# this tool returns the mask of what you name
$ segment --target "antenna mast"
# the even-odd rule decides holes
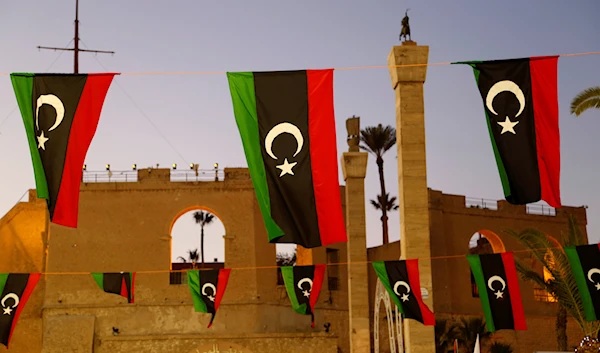
[[[85,52],[110,54],[114,54],[116,52],[112,51],[93,50],[81,49],[79,47],[79,31],[78,8],[79,0],[76,0],[75,19],[75,23],[74,48],[65,48],[49,47],[39,46],[36,48],[41,49],[68,51],[74,51],[74,72],[75,74],[79,73],[79,52]]]

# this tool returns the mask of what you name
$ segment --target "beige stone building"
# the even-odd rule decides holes
[[[329,265],[316,311],[316,326],[311,330],[309,316],[299,315],[291,309],[284,287],[278,282],[274,244],[269,244],[247,169],[226,168],[218,181],[195,181],[193,174],[165,169],[144,169],[129,173],[128,179],[113,177],[111,181],[87,174],[81,185],[78,229],[72,229],[50,224],[44,202],[36,199],[34,190],[30,192],[29,202],[20,202],[0,220],[0,272],[44,272],[15,329],[9,351],[15,353],[93,352],[98,353],[139,352],[169,352],[339,353],[371,351],[373,338],[376,277],[370,266],[359,267],[349,282],[346,243],[312,250],[298,249],[298,264],[325,263]],[[505,228],[516,230],[534,227],[554,236],[566,230],[566,213],[574,214],[585,229],[586,213],[584,208],[565,207],[556,211],[472,199],[428,190],[430,241],[435,318],[481,315],[481,304],[472,289],[468,264],[465,258],[435,259],[439,257],[469,253],[469,241],[477,232],[488,239],[487,251],[520,250],[519,244],[502,233]],[[225,267],[232,268],[229,284],[212,328],[206,329],[210,314],[194,313],[189,288],[179,280],[171,262],[171,228],[179,216],[193,209],[203,209],[216,214],[225,226]],[[546,294],[526,283],[520,282],[529,331],[498,333],[502,341],[513,343],[518,353],[555,349],[554,324],[556,306]],[[88,272],[137,271],[134,304],[128,304],[126,298],[105,293],[99,289]],[[356,242],[351,244],[358,257],[362,252],[369,261],[399,259],[401,249],[398,242],[368,249]],[[385,311],[382,305],[379,311],[379,352],[390,352]],[[359,294],[349,295],[348,284],[368,290],[368,304]],[[581,338],[574,324],[569,322],[569,340],[574,346]],[[368,316],[367,339],[361,335],[362,316]],[[343,205],[347,208],[345,186],[341,190]],[[359,274],[368,267],[368,280]],[[353,173],[345,165],[346,178]],[[354,302],[350,311],[349,298]]]

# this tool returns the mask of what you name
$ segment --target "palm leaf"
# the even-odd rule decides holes
[[[570,110],[573,115],[578,116],[584,112],[589,109],[600,109],[600,86],[596,86],[584,90],[577,95],[572,101]]]

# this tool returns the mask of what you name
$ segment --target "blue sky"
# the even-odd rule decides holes
[[[596,0],[562,1],[530,0],[482,1],[478,0],[394,1],[389,0],[367,1],[318,0],[292,1],[258,0],[209,1],[81,0],[80,13],[82,48],[117,51],[115,55],[80,54],[80,72],[120,71],[125,74],[116,78],[107,96],[97,132],[86,159],[89,170],[100,170],[109,162],[114,170],[130,170],[132,162],[141,166],[197,163],[208,169],[216,162],[221,166],[247,166],[235,123],[225,75],[126,75],[132,72],[260,71],[385,65],[391,46],[397,45],[401,18],[408,7],[414,41],[430,47],[430,63],[464,60],[482,60],[599,51],[600,3]],[[16,71],[45,72],[72,72],[72,52],[38,51],[37,46],[65,46],[73,37],[74,1],[20,0],[0,4],[0,73],[0,180],[0,214],[6,213],[26,190],[35,186],[24,130],[7,73]],[[485,123],[482,103],[470,69],[465,66],[429,66],[425,91],[428,185],[436,190],[478,198],[501,199],[503,195]],[[594,110],[578,118],[568,115],[569,101],[582,89],[600,84],[600,56],[567,57],[559,59],[559,94],[562,159],[562,198],[565,205],[588,205],[590,241],[600,241],[600,167],[598,163],[600,112]],[[361,116],[361,125],[395,124],[395,102],[387,69],[335,71],[335,102],[339,153],[346,150],[344,119],[355,114]],[[197,244],[198,229],[191,216],[184,216],[176,227],[173,258]],[[222,225],[207,227],[207,259],[222,258]],[[381,244],[379,213],[369,207],[367,211],[368,246]],[[386,154],[385,174],[388,190],[397,196],[397,171],[395,150]],[[377,170],[371,158],[367,175],[366,192],[370,199],[378,193]],[[399,218],[397,212],[390,217],[391,241],[399,238]]]

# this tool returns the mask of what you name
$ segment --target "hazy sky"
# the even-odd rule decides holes
[[[430,45],[430,63],[466,60],[482,60],[599,51],[600,3],[596,0],[507,0],[494,2],[477,0],[395,1],[387,0],[365,1],[321,0],[287,1],[263,0],[210,1],[80,0],[80,34],[83,48],[117,51],[115,55],[81,54],[80,72],[118,71],[125,74],[116,78],[108,94],[97,132],[86,159],[89,170],[102,170],[107,162],[116,170],[130,170],[132,162],[141,166],[197,163],[211,169],[214,162],[231,167],[247,166],[233,113],[226,75],[126,75],[131,72],[264,71],[386,65],[388,53],[399,41],[400,22],[406,8],[410,8],[412,39],[423,45]],[[34,183],[32,167],[25,134],[8,73],[18,71],[41,72],[72,72],[72,52],[37,51],[36,46],[65,46],[73,37],[74,1],[19,0],[1,2],[0,11],[0,123],[0,214],[5,214]],[[463,66],[429,66],[425,92],[428,184],[432,189],[479,198],[503,199],[502,190],[485,122],[483,106],[470,68]],[[598,164],[600,111],[592,111],[578,118],[569,115],[569,101],[582,89],[600,84],[600,56],[564,57],[559,60],[559,92],[562,157],[562,200],[565,205],[588,205],[589,234],[592,242],[600,240],[600,168]],[[344,119],[359,114],[363,127],[379,123],[395,125],[395,101],[387,69],[335,71],[335,103],[339,153],[347,150]],[[198,245],[199,229],[188,214],[176,226],[173,258]],[[207,259],[222,258],[222,225],[207,227]],[[367,207],[368,246],[381,244],[380,214]],[[386,154],[385,174],[388,191],[397,196],[397,168],[395,150]],[[366,184],[367,198],[374,198],[379,191],[375,162],[370,158]],[[390,216],[390,240],[399,239],[399,219],[397,211]],[[465,234],[465,250],[472,234]]]

